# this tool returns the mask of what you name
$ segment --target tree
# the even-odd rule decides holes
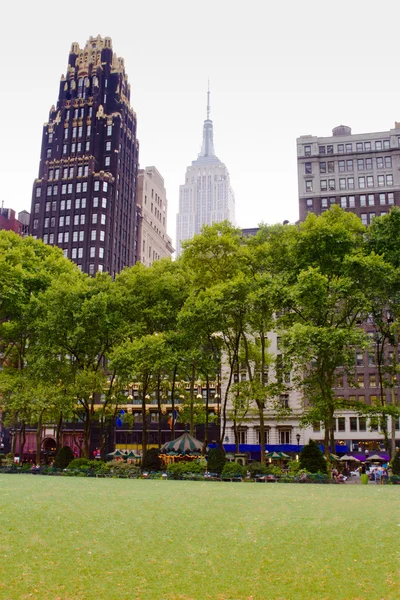
[[[219,446],[210,450],[208,454],[207,461],[207,468],[209,472],[214,473],[221,474],[222,471],[226,462],[225,455],[223,451]]]
[[[74,458],[74,454],[69,446],[63,446],[58,452],[54,460],[54,467],[61,469],[65,469],[71,462]]]
[[[317,444],[314,440],[310,440],[308,444],[304,446],[300,454],[300,468],[305,469],[311,473],[315,473],[319,472],[326,473],[327,469],[326,461],[322,453]]]

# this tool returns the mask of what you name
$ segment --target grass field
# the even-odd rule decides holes
[[[397,600],[400,596],[400,488],[396,486],[355,486],[227,483],[76,478],[58,478],[24,475],[0,475],[0,599],[81,600],[117,599],[142,600],[199,600],[334,599]]]

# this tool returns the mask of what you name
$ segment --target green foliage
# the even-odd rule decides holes
[[[106,463],[101,460],[91,460],[83,457],[81,458],[76,458],[69,463],[68,469],[72,470],[77,469],[88,469],[86,470],[92,469],[96,472],[100,472],[103,468]]]
[[[209,472],[214,473],[221,474],[225,464],[226,463],[225,454],[219,447],[217,447],[210,450],[208,454],[207,461],[207,468]]]
[[[296,460],[290,460],[288,463],[288,469],[290,474],[296,474],[299,472],[300,468],[300,462]]]
[[[74,454],[69,446],[63,446],[58,452],[54,460],[54,467],[59,469],[63,469],[69,466],[69,465],[74,458]]]
[[[391,463],[392,469],[394,475],[400,475],[400,449],[396,454]]]
[[[167,472],[169,476],[173,479],[178,479],[182,477],[182,475],[189,473],[196,474],[204,474],[205,470],[205,466],[201,464],[196,461],[181,461],[176,463],[172,463],[167,466]]]
[[[317,472],[326,473],[327,470],[326,462],[322,453],[317,444],[314,440],[310,440],[309,444],[305,445],[302,450],[300,454],[300,468],[305,469],[311,473],[319,473]]]
[[[221,474],[222,478],[239,477],[244,477],[247,472],[247,467],[244,466],[236,462],[227,462],[224,466]]]
[[[256,461],[249,463],[249,464],[247,468],[249,471],[251,475],[251,477],[253,477],[258,474],[263,475],[267,473],[268,469],[266,465]]]
[[[159,450],[156,448],[151,448],[146,451],[143,457],[142,464],[142,471],[147,470],[153,470],[157,471],[161,470],[162,466],[162,461],[159,455]]]

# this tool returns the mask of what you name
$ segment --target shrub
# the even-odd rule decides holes
[[[289,473],[293,475],[298,473],[300,469],[300,465],[299,461],[295,460],[290,460],[288,463],[288,467]]]
[[[167,472],[171,477],[173,479],[177,479],[181,478],[185,474],[204,474],[205,470],[205,466],[195,461],[181,461],[183,462],[172,463],[167,466]]]
[[[305,445],[302,450],[300,454],[300,468],[305,469],[311,473],[326,473],[327,469],[326,466],[326,462],[322,453],[317,444],[314,440],[310,440],[309,444]]]
[[[142,464],[142,470],[153,470],[157,471],[161,470],[162,466],[162,462],[159,456],[159,450],[156,448],[152,448],[147,450],[143,457]]]
[[[392,461],[392,469],[393,475],[400,475],[400,449],[396,454]]]
[[[253,462],[248,465],[248,470],[250,471],[251,477],[255,478],[254,477],[254,476],[259,474],[263,475],[267,473],[267,466],[259,462]]]
[[[68,466],[74,458],[73,452],[69,446],[63,446],[58,452],[54,460],[54,467],[61,469],[68,467]]]
[[[222,472],[222,477],[230,478],[231,477],[243,477],[245,476],[247,472],[247,467],[243,466],[236,462],[229,462],[224,465]]]
[[[68,464],[68,469],[84,469],[88,470],[92,469],[96,472],[100,472],[105,464],[103,460],[92,460],[85,458],[75,458]]]
[[[207,461],[207,468],[209,472],[214,473],[221,474],[222,471],[226,462],[225,454],[221,448],[217,447],[210,450],[208,454]]]

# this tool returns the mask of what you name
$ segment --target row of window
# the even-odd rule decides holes
[[[71,132],[73,140],[74,139],[83,137],[83,126],[81,125],[77,127],[76,126],[72,127]],[[67,126],[64,130],[64,140],[68,140],[70,131],[68,127]],[[91,125],[87,125],[86,130],[86,137],[90,137],[91,133]]]
[[[108,189],[108,181],[103,181],[101,186],[101,182],[95,179],[93,187],[94,191],[100,191],[101,187],[104,193],[107,193]],[[78,182],[76,184],[75,192],[78,194],[83,192],[87,192],[88,188],[88,181]],[[58,196],[59,185],[47,185],[46,196]],[[69,184],[62,184],[61,189],[61,195],[72,194],[74,190],[72,182]],[[37,187],[35,193],[36,198],[41,197],[42,192],[41,187]],[[64,171],[68,171],[68,169],[64,169]],[[89,167],[85,167],[86,170]],[[83,176],[87,176],[87,173]],[[71,174],[70,177],[74,177]]]
[[[375,206],[375,204],[379,204],[381,206],[390,205],[394,205],[394,192],[387,192],[389,193],[369,194],[362,194],[358,196],[353,195],[340,197],[339,201],[342,208],[350,208],[371,206]],[[327,209],[331,205],[336,204],[336,197],[325,197],[320,199],[320,203],[321,209]],[[311,198],[306,199],[306,208],[312,209],[318,201]]]
[[[356,164],[358,171],[371,170],[373,169],[373,158],[362,159],[355,161],[351,159],[347,160],[339,160],[337,163],[339,172],[353,172]],[[387,156],[385,157],[376,157],[376,169],[385,169],[392,168],[392,156]],[[319,170],[320,174],[331,173],[335,173],[335,161],[321,161],[319,164]],[[304,163],[305,174],[312,174],[312,167],[313,163],[309,162]]]
[[[107,209],[107,198],[101,197],[101,203],[99,197],[94,197],[92,204],[94,208],[102,207],[100,208]],[[71,198],[66,200],[60,200],[60,212],[71,209],[73,200],[72,202]],[[74,204],[75,210],[84,209],[86,208],[86,198],[76,198]],[[45,205],[45,212],[56,212],[57,208],[57,201],[47,201]],[[35,203],[34,212],[36,214],[40,212],[40,203]]]
[[[97,214],[92,214],[92,224],[100,223],[102,225],[106,225],[106,215],[101,213],[99,217]],[[44,229],[52,228],[56,226],[56,217],[46,217],[44,220]],[[73,225],[84,225],[86,214],[75,214],[73,220]],[[59,227],[69,226],[71,222],[70,216],[59,216]],[[34,218],[33,223],[33,229],[36,230],[38,229],[39,220]]]
[[[334,420],[334,427],[335,431],[343,432],[347,431],[351,431],[353,432],[357,431],[366,432],[368,427],[368,431],[378,431],[379,427],[379,423],[378,418],[371,418],[368,420],[364,417],[339,417]],[[322,429],[319,423],[314,423],[313,428],[314,432],[318,432]]]
[[[82,230],[78,231],[72,231],[72,242],[80,242],[84,241],[85,237],[85,232]],[[58,241],[57,242],[58,244],[67,243],[70,241],[69,232],[60,232],[57,237]],[[49,244],[47,243],[54,244],[54,234],[44,234],[43,239],[44,243]],[[91,230],[90,241],[97,241],[97,230]],[[99,232],[99,241],[105,241],[105,233],[102,229]]]
[[[372,188],[376,187],[375,186],[374,176],[360,176],[358,179],[358,189]],[[355,189],[355,177],[349,177],[347,178],[339,178],[338,183],[338,190]],[[377,175],[377,187],[388,187],[393,186],[393,174],[389,174],[385,175]],[[335,179],[320,180],[320,191],[335,191],[337,183]],[[306,180],[305,183],[307,193],[313,192],[313,180]]]
[[[361,142],[355,142],[355,152],[370,152],[374,148],[375,151],[390,150],[390,142],[389,138],[384,140],[376,140],[373,144],[371,141]],[[341,143],[336,145],[336,154],[352,153],[354,144],[350,142],[348,143]],[[335,144],[319,145],[319,155],[331,155],[335,154]],[[311,156],[311,145],[304,145],[304,156]],[[398,145],[400,148],[400,137],[398,137]]]

